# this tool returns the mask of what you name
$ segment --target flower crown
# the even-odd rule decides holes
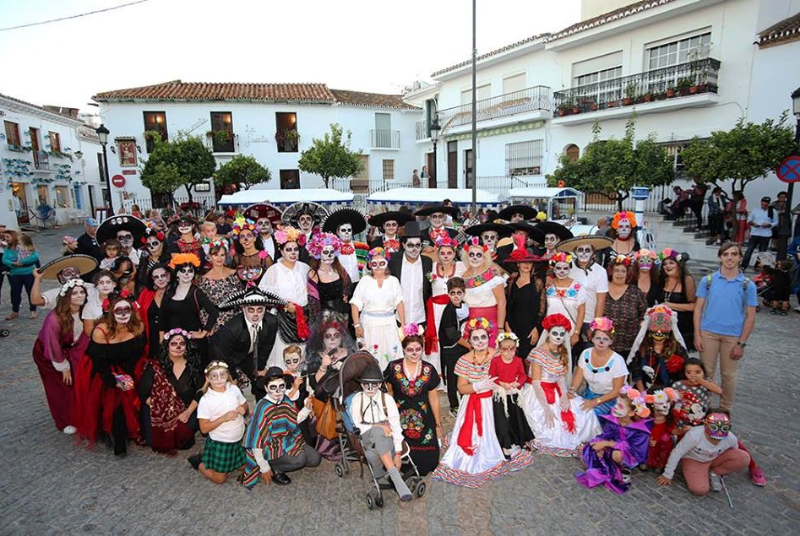
[[[614,264],[621,265],[623,265],[627,267],[630,267],[631,263],[631,257],[627,255],[623,255],[619,254],[614,258]]]
[[[560,251],[555,253],[550,257],[549,262],[550,265],[553,266],[558,263],[567,263],[567,264],[571,263],[573,259],[571,255],[565,252]]]
[[[420,325],[415,323],[411,323],[406,325],[402,328],[402,334],[404,338],[411,336],[422,336],[424,333],[424,328]]]
[[[320,259],[323,250],[325,246],[332,246],[334,249],[334,254],[337,256],[341,248],[342,242],[340,238],[336,235],[331,233],[317,233],[310,240],[307,248],[309,253],[316,259]]]
[[[381,247],[376,247],[369,250],[367,257],[368,263],[376,256],[383,256],[387,261],[390,259],[390,255],[389,251]]]
[[[228,370],[228,365],[224,361],[214,360],[204,369],[204,373],[207,375],[213,370],[223,368]]]
[[[483,317],[477,317],[469,320],[466,324],[464,328],[464,338],[468,339],[473,331],[480,329],[487,331],[492,331],[493,325],[487,318]]]
[[[662,404],[665,403],[670,402],[674,403],[678,401],[679,397],[677,392],[673,388],[669,388],[669,387],[662,390],[657,390],[652,394],[645,395],[645,399],[648,404],[658,403]]]
[[[169,263],[169,267],[173,269],[186,264],[190,264],[196,268],[200,268],[200,261],[197,255],[193,253],[178,253],[173,256]]]
[[[617,212],[614,216],[611,223],[612,228],[616,230],[618,227],[620,222],[627,219],[632,227],[637,227],[636,219],[634,213],[629,211],[624,212]]]
[[[666,248],[658,254],[659,261],[663,263],[665,260],[670,259],[674,260],[676,262],[681,262],[683,258],[681,253],[671,248]]]
[[[297,242],[299,246],[304,246],[306,242],[306,236],[297,229],[290,226],[285,226],[284,228],[277,231],[273,235],[278,244],[283,245],[289,242]]]
[[[60,296],[65,296],[70,290],[76,286],[81,286],[79,287],[85,288],[85,282],[81,279],[72,279],[63,284],[59,293]]]
[[[509,340],[513,342],[518,346],[519,344],[519,337],[515,333],[511,332],[502,332],[497,335],[496,339],[498,347],[503,341]]]
[[[628,385],[624,385],[620,390],[620,394],[626,396],[633,406],[635,415],[640,418],[645,418],[650,416],[650,410],[647,406],[645,397],[639,391]]]
[[[238,235],[244,230],[250,230],[253,234],[257,234],[257,229],[256,224],[252,220],[248,220],[241,216],[236,218],[233,225],[232,232],[234,239],[238,239]]]
[[[439,248],[444,247],[449,247],[455,249],[459,248],[459,241],[452,237],[448,236],[441,236],[437,238],[435,242],[435,246]]]
[[[464,251],[468,251],[472,247],[482,247],[483,251],[487,252],[489,248],[487,245],[483,244],[479,237],[472,237],[467,239],[464,243],[462,247],[463,247]]]
[[[182,335],[186,340],[191,339],[191,334],[188,332],[180,328],[175,328],[165,333],[163,340],[166,341],[172,337],[176,335]]]
[[[592,320],[590,324],[590,331],[602,331],[608,333],[613,336],[615,334],[615,330],[614,325],[612,320],[606,317],[599,317]]]
[[[111,302],[120,299],[130,301],[133,309],[138,310],[139,306],[138,302],[134,298],[133,294],[129,291],[126,288],[117,292],[112,292],[109,297],[104,300],[102,304],[102,309],[104,313],[108,312]]]

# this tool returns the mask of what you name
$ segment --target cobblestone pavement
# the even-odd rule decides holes
[[[586,490],[575,483],[573,473],[581,469],[579,461],[538,455],[534,466],[473,491],[430,481],[426,497],[402,505],[388,493],[383,510],[368,512],[364,498],[368,483],[356,474],[343,479],[337,478],[330,463],[292,474],[293,484],[285,487],[261,485],[250,493],[231,481],[218,487],[203,479],[185,462],[186,452],[172,459],[134,446],[125,459],[116,459],[102,446],[88,452],[54,428],[30,351],[44,315],[33,321],[26,318],[0,324],[13,333],[0,341],[0,456],[3,472],[0,488],[0,534],[189,534],[335,534],[362,535],[504,534],[590,535],[611,533],[631,535],[732,534],[796,534],[800,521],[800,411],[794,401],[800,393],[800,367],[796,366],[800,314],[781,317],[761,312],[740,373],[740,397],[735,407],[734,427],[761,463],[769,482],[764,489],[753,486],[744,472],[726,478],[734,508],[728,506],[724,493],[713,493],[704,498],[691,497],[679,476],[671,488],[659,488],[652,473],[635,474],[631,492],[619,497],[603,489]],[[77,237],[79,228],[44,232],[33,237],[46,261],[58,254],[60,237],[69,231]],[[3,290],[0,317],[4,318],[10,309],[7,282]],[[445,426],[453,427],[449,414]]]

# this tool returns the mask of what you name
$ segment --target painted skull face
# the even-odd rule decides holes
[[[470,343],[476,351],[483,351],[487,349],[489,344],[489,336],[486,330],[482,329],[476,329],[470,334],[469,341]]]
[[[412,342],[407,345],[404,350],[404,354],[406,358],[415,363],[421,360],[422,356],[422,345],[416,342]]]
[[[484,252],[482,247],[479,246],[469,247],[468,256],[468,262],[471,267],[476,268],[482,266],[484,262]]]
[[[179,268],[177,274],[178,282],[183,284],[187,284],[191,283],[195,275],[195,268],[191,265],[184,265]]]
[[[327,329],[324,334],[324,346],[326,351],[328,351],[339,348],[341,344],[341,334],[337,328],[332,327]]]
[[[350,223],[346,223],[339,226],[337,230],[337,234],[340,239],[344,242],[351,242],[353,235],[353,228]]]
[[[119,324],[125,325],[130,321],[133,311],[131,303],[126,301],[120,301],[115,304],[113,311],[114,320]]]
[[[324,246],[321,251],[321,261],[326,264],[332,264],[334,260],[335,256],[335,250],[333,246]]]
[[[486,231],[481,234],[481,239],[489,248],[493,249],[495,248],[499,238],[497,231]]]
[[[100,294],[106,296],[113,291],[116,286],[115,281],[111,277],[107,276],[102,276],[97,282],[97,289]]]
[[[552,328],[549,332],[549,341],[559,346],[563,344],[566,338],[567,333],[566,329],[560,326],[557,326]]]
[[[553,268],[553,271],[557,279],[563,279],[568,277],[570,270],[570,264],[565,262],[557,262]]]
[[[312,216],[307,214],[302,214],[298,219],[298,226],[304,233],[308,233],[312,230],[314,221]]]
[[[591,259],[594,253],[594,249],[592,246],[584,245],[576,248],[575,253],[580,263],[584,264],[588,263]]]
[[[652,269],[653,264],[653,260],[649,257],[640,257],[637,262],[640,270],[644,271],[648,271]]]
[[[625,219],[619,221],[617,229],[617,233],[618,237],[624,240],[629,238],[631,236],[632,228],[630,221]]]
[[[557,235],[550,233],[545,234],[544,244],[547,250],[553,250],[558,243],[559,239]]]
[[[86,291],[82,286],[76,286],[72,291],[70,298],[71,305],[79,306],[84,304],[87,296]]]
[[[273,230],[272,224],[268,218],[259,218],[256,223],[259,231],[262,235],[270,235]]]
[[[118,231],[116,236],[121,245],[125,248],[129,248],[133,246],[133,234],[128,231]]]
[[[292,262],[296,262],[299,257],[299,247],[298,243],[294,242],[287,242],[282,249],[282,253],[286,260]]]

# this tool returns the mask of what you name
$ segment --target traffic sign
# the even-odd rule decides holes
[[[111,181],[113,185],[119,188],[120,188],[124,187],[126,183],[126,179],[123,175],[117,174],[112,177]]]
[[[796,155],[792,155],[785,158],[777,168],[776,173],[780,180],[787,183],[792,183],[800,181],[800,156]]]

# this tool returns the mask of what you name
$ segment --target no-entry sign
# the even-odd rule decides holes
[[[792,183],[800,181],[800,156],[796,155],[792,155],[785,158],[777,168],[776,173],[780,180],[787,183]]]
[[[112,177],[111,181],[114,186],[120,188],[124,187],[126,183],[126,180],[124,176],[119,174],[117,174]]]

